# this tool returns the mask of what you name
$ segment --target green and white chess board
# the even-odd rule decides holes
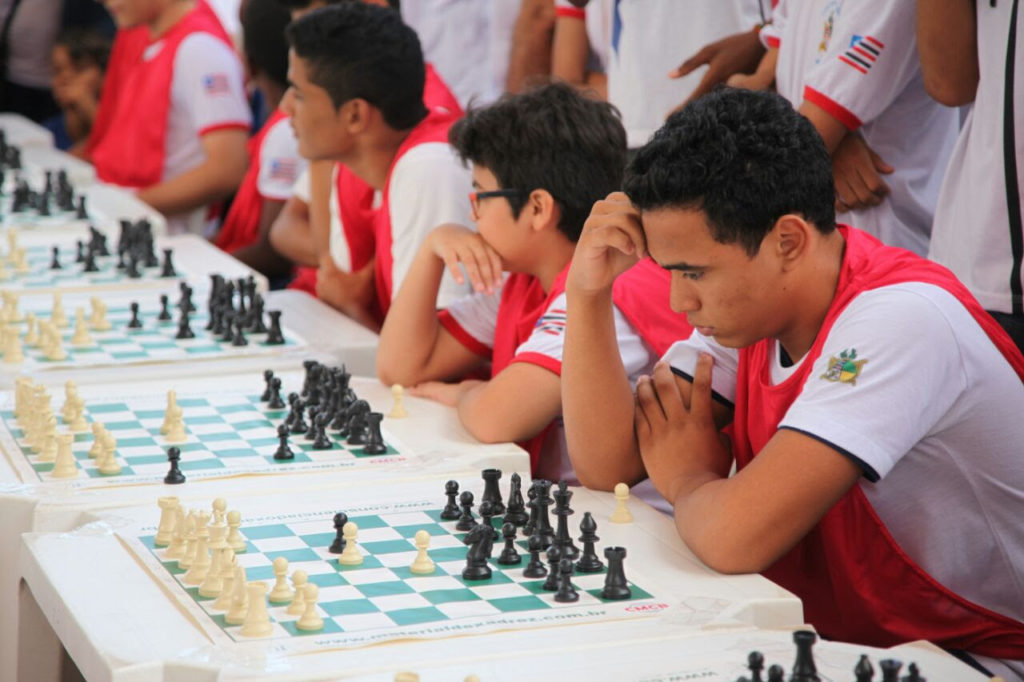
[[[128,277],[125,269],[119,269],[117,256],[98,256],[95,260],[98,270],[94,272],[84,272],[84,263],[75,262],[76,249],[73,243],[64,242],[59,248],[58,259],[61,269],[52,269],[52,247],[39,244],[19,247],[25,249],[25,258],[28,268],[27,272],[18,272],[10,260],[10,254],[5,250],[3,269],[0,273],[0,287],[16,288],[28,293],[53,290],[70,291],[137,288],[167,287],[182,279],[197,279],[186,267],[180,267],[171,254],[177,276],[171,278],[161,277],[161,265],[149,268],[139,266],[139,278]],[[158,257],[162,260],[163,254],[158,252]]]

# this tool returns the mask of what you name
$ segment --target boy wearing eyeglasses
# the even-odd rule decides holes
[[[575,245],[593,203],[620,186],[626,158],[626,135],[612,106],[584,98],[567,85],[557,84],[502,99],[489,107],[472,110],[451,128],[450,142],[472,170],[474,192],[469,197],[478,232],[451,223],[434,229],[417,252],[381,331],[377,371],[384,382],[411,386],[410,393],[457,407],[461,422],[475,437],[485,442],[518,441],[530,451],[534,477],[573,479],[561,427],[561,359],[566,318],[564,284]],[[682,317],[671,314],[668,305],[669,278],[649,261],[639,263],[617,284],[614,333],[624,365],[634,378],[647,371],[674,334],[684,336],[690,331]],[[437,312],[434,304],[437,288],[446,270],[459,282],[468,278],[476,292]],[[489,381],[467,377],[477,376],[489,366]]]

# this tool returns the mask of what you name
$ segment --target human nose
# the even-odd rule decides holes
[[[672,278],[670,290],[670,306],[673,311],[677,313],[683,313],[692,312],[700,309],[700,301],[694,286],[682,277],[677,275]]]

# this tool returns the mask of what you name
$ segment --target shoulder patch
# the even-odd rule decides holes
[[[831,356],[826,372],[819,377],[830,382],[841,383],[856,384],[856,380],[860,375],[863,365],[869,360],[865,359],[858,359],[856,349],[843,350],[838,356]]]

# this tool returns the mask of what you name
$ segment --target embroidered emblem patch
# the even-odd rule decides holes
[[[862,370],[862,366],[867,362],[867,359],[857,359],[857,353],[855,349],[848,349],[841,352],[838,357],[832,356],[829,362],[828,369],[820,378],[828,381],[840,383],[847,383],[854,386]]]
[[[839,60],[863,74],[867,74],[879,57],[885,46],[882,42],[871,36],[853,36],[848,50],[838,57]]]

